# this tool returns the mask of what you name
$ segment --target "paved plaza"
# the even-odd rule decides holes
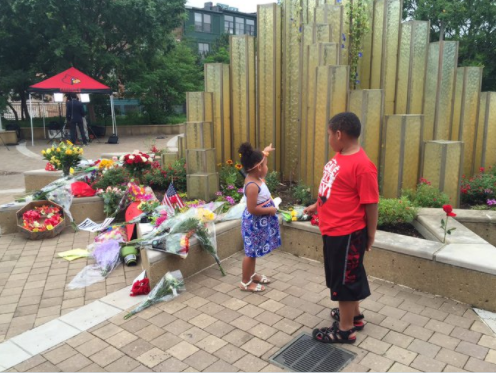
[[[173,301],[156,305],[127,320],[123,318],[126,312],[116,308],[110,317],[100,315],[102,322],[84,331],[73,329],[64,318],[83,307],[94,305],[105,297],[119,296],[129,300],[126,289],[141,271],[140,267],[118,266],[106,280],[83,289],[70,290],[65,286],[93,259],[80,259],[70,262],[56,256],[59,252],[85,247],[93,241],[94,233],[74,232],[68,227],[61,236],[43,241],[28,241],[14,234],[0,236],[0,370],[23,371],[282,371],[269,361],[272,356],[295,337],[316,327],[327,326],[331,323],[329,311],[338,304],[330,301],[322,264],[292,255],[279,250],[258,261],[258,271],[274,279],[265,292],[256,295],[238,290],[240,280],[242,253],[238,253],[222,262],[228,276],[222,278],[216,266],[186,279],[186,291]],[[368,322],[363,332],[357,333],[357,344],[343,347],[356,353],[356,357],[344,371],[496,371],[496,337],[469,306],[431,294],[422,293],[371,277],[372,296],[361,304]],[[41,169],[46,163],[37,156],[46,143],[38,141],[34,148],[1,148],[0,203],[10,202],[13,193],[8,190],[23,190],[22,170]],[[24,344],[23,333],[40,330],[54,322],[76,331],[66,338],[56,336],[62,342],[36,341],[38,353],[29,353],[31,347]],[[104,152],[119,152],[143,149],[150,137],[122,138],[120,145],[94,144],[84,149],[88,158],[97,158]],[[156,141],[159,147],[165,147],[170,137]]]
[[[329,309],[336,305],[329,300],[322,264],[296,257],[280,250],[259,261],[259,270],[274,279],[266,292],[257,295],[237,290],[241,268],[242,253],[238,253],[222,263],[228,274],[222,278],[217,268],[212,267],[186,280],[187,291],[173,301],[156,305],[125,321],[122,312],[50,349],[44,351],[13,367],[8,371],[281,371],[268,361],[273,354],[299,334],[330,323]],[[369,324],[358,335],[356,345],[344,347],[358,354],[345,371],[496,371],[496,337],[469,306],[429,294],[421,293],[371,277],[372,296],[361,304]],[[119,266],[106,281],[81,290],[68,290],[64,287],[88,261],[81,259],[69,263],[55,256],[57,252],[84,246],[92,237],[83,231],[75,234],[68,230],[58,238],[41,242],[28,242],[13,235],[0,237],[0,332],[4,341],[129,285],[140,270]]]

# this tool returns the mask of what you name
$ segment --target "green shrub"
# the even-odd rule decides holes
[[[220,187],[223,192],[228,190],[228,188],[233,189],[238,189],[243,187],[244,183],[244,179],[240,172],[241,166],[238,162],[235,164],[232,160],[228,160],[226,163],[222,163],[218,164],[219,170],[219,179]]]
[[[409,189],[402,192],[402,197],[406,197],[415,207],[434,208],[440,208],[446,204],[450,204],[450,198],[446,194],[442,192],[437,188],[433,187],[427,180],[421,178],[421,182],[417,185],[417,191]]]
[[[413,205],[406,197],[403,197],[399,199],[389,199],[381,198],[378,206],[379,214],[378,227],[386,226],[392,226],[401,224],[410,223],[416,218],[417,214],[417,209]]]
[[[185,159],[180,159],[171,166],[164,168],[159,167],[155,167],[148,171],[143,174],[143,180],[144,184],[151,187],[152,189],[157,190],[165,191],[173,181],[175,189],[179,192],[186,192],[186,174]]]
[[[271,194],[275,194],[276,190],[280,183],[279,173],[276,171],[272,171],[266,175],[265,182]]]
[[[101,177],[93,184],[93,188],[106,190],[108,186],[116,187],[121,185],[126,184],[130,181],[130,174],[125,168],[121,167],[117,167],[115,168],[111,168],[103,171]]]
[[[466,178],[464,174],[462,179],[461,192],[461,198],[462,202],[471,206],[487,204],[487,200],[492,200],[496,198],[496,175],[491,172],[487,172],[483,169],[481,169],[482,172],[471,178]]]
[[[301,183],[298,183],[297,185],[291,188],[291,193],[292,197],[296,200],[296,203],[306,206],[310,205],[312,202],[311,188],[308,186]]]

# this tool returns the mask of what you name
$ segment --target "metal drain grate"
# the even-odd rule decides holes
[[[281,367],[285,368],[291,371],[302,372],[336,372],[340,371],[346,366],[355,358],[356,354],[331,344],[324,344],[313,339],[310,335],[302,334],[283,348],[272,357],[270,361]]]

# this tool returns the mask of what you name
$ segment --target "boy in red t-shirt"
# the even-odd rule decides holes
[[[315,339],[325,343],[354,343],[356,339],[355,331],[364,329],[364,317],[359,308],[359,302],[370,295],[369,285],[363,263],[363,257],[366,250],[370,251],[374,240],[377,226],[379,193],[378,188],[377,169],[360,146],[359,141],[361,126],[359,118],[353,113],[346,112],[335,115],[330,121],[328,129],[329,143],[336,154],[325,167],[319,190],[317,203],[307,208],[304,213],[313,214],[318,210],[319,218],[319,226],[324,242],[324,259],[326,283],[331,293],[331,300],[339,302],[339,308],[331,309],[331,317],[336,320],[331,327],[314,330],[313,335]]]

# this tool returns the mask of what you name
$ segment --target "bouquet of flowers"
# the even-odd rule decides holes
[[[303,213],[305,208],[304,206],[295,206],[292,208],[290,208],[290,211],[286,211],[280,210],[279,212],[281,215],[284,221],[289,223],[293,221],[307,221],[311,219],[311,217]]]
[[[121,201],[126,195],[125,191],[117,187],[113,187],[109,186],[106,190],[98,189],[96,194],[103,199],[104,203],[104,211],[107,217],[111,216],[115,216],[119,211],[118,209],[121,203]]]
[[[69,140],[65,142],[61,142],[57,145],[55,144],[50,148],[45,149],[41,152],[44,158],[50,162],[57,170],[63,170],[64,176],[69,176],[71,168],[77,166],[82,159],[83,149],[79,147],[73,145]]]
[[[108,240],[97,244],[93,252],[92,251],[92,256],[95,260],[97,264],[101,269],[101,274],[103,277],[107,277],[113,269],[117,266],[120,261],[120,246],[117,240],[110,239]]]
[[[120,159],[121,162],[123,162],[123,167],[125,167],[132,175],[141,180],[143,171],[150,169],[154,159],[154,155],[149,155],[136,150],[133,153],[124,155]]]
[[[164,301],[168,301],[176,297],[181,293],[185,291],[185,289],[183,277],[180,271],[176,271],[172,272],[168,272],[161,280],[152,290],[148,295],[146,300],[143,302],[133,310],[124,316],[126,320],[143,310],[157,303]]]
[[[154,250],[161,251],[165,253],[177,255],[183,259],[187,259],[186,258],[189,252],[189,240],[192,233],[180,233],[170,234],[166,235],[163,239],[159,240],[154,240],[152,243],[152,247]]]
[[[24,228],[32,232],[41,232],[49,230],[52,230],[64,220],[62,214],[61,209],[55,206],[44,205],[40,207],[35,207],[34,209],[26,211],[23,215],[23,228]]]
[[[105,159],[101,159],[98,163],[97,161],[98,169],[101,170],[105,170],[113,167],[115,163],[114,162],[113,160]]]

